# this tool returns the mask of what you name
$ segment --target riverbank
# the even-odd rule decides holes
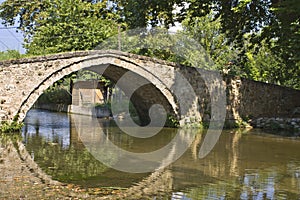
[[[267,130],[275,130],[277,131],[288,132],[290,136],[291,135],[296,136],[300,136],[300,118],[284,118],[275,117],[271,118],[259,118],[255,120],[251,121],[251,125],[253,128],[257,128]]]

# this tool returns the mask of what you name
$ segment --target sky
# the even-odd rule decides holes
[[[2,23],[2,21],[0,18],[0,51],[15,50],[17,50],[21,52],[21,53],[25,53],[25,49],[22,47],[23,39],[22,33],[16,33],[16,29],[15,28],[7,29],[5,27]],[[4,3],[4,0],[0,0],[0,5],[3,1]]]

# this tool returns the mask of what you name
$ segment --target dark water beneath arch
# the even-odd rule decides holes
[[[287,138],[274,136],[264,133],[259,130],[254,130],[247,132],[242,132],[238,130],[223,131],[217,143],[209,154],[203,159],[198,159],[198,152],[206,133],[196,129],[182,130],[180,134],[189,136],[194,133],[193,142],[181,157],[170,165],[157,178],[148,178],[154,175],[150,173],[131,173],[121,172],[106,166],[99,161],[91,154],[93,146],[88,146],[89,142],[99,141],[99,145],[104,145],[107,141],[111,141],[123,149],[137,153],[154,151],[160,149],[172,140],[178,133],[178,129],[165,128],[158,134],[148,139],[134,138],[127,135],[114,125],[113,121],[96,119],[95,128],[87,124],[88,117],[71,115],[40,110],[31,110],[25,120],[25,125],[22,132],[23,140],[27,150],[42,169],[54,179],[67,183],[74,183],[86,187],[116,187],[127,188],[139,186],[137,190],[149,191],[149,196],[165,194],[167,199],[300,199],[300,138]],[[115,164],[120,162],[117,152],[104,152],[99,153],[107,162]],[[86,130],[91,131],[100,127],[104,134],[101,136],[89,134],[89,139],[84,141],[82,136]],[[164,191],[156,191],[150,188],[163,188]],[[145,191],[143,195],[148,195]]]

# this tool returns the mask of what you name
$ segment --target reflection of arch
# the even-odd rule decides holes
[[[180,129],[176,132],[176,136],[180,138],[180,142],[168,141],[170,138],[162,136],[159,140],[163,138],[170,143],[169,148],[165,151],[166,155],[162,156],[159,160],[156,160],[157,157],[153,154],[151,158],[142,152],[140,154],[144,155],[141,161],[152,167],[151,174],[133,186],[127,189],[124,193],[120,194],[122,199],[135,199],[158,194],[160,190],[163,194],[167,192],[172,192],[173,184],[173,176],[172,171],[168,170],[167,166],[181,156],[180,152],[182,147],[183,147],[181,143],[186,143],[188,147],[194,139],[195,134],[193,133],[193,129]],[[117,145],[116,146],[120,145],[118,138],[106,138],[107,135],[106,126],[103,121],[89,116],[79,115],[72,115],[72,123],[74,123],[79,140],[81,140],[85,146],[95,158],[107,164],[109,158],[111,167],[115,169],[120,169],[128,165],[132,165],[131,168],[134,168],[136,164],[143,164],[135,161],[139,160],[133,157],[130,153],[124,155],[122,147],[118,147],[116,148],[109,145],[110,141]],[[104,158],[99,159],[99,154],[103,152],[110,155],[108,159]],[[115,196],[106,196],[102,199],[111,199]],[[121,167],[116,165],[122,165]],[[117,137],[119,134],[116,134]]]
[[[99,73],[116,82],[127,72],[131,72],[132,79],[127,81],[126,85],[121,86],[121,88],[125,93],[130,90],[132,85],[139,81],[147,83],[136,91],[135,91],[131,99],[141,119],[145,121],[149,121],[148,110],[154,104],[159,104],[163,106],[168,113],[175,114],[178,118],[178,110],[174,96],[168,88],[171,88],[169,83],[154,73],[155,70],[150,71],[149,68],[153,68],[154,62],[135,58],[129,56],[121,53],[111,52],[107,52],[105,53],[96,51],[90,54],[72,59],[66,62],[62,59],[57,66],[51,66],[55,68],[50,74],[46,74],[44,79],[40,80],[37,80],[38,84],[27,89],[30,94],[21,103],[18,113],[20,114],[19,121],[23,120],[27,112],[32,106],[40,95],[50,86],[55,82],[61,79],[65,76],[82,69],[87,69]],[[161,68],[162,65],[166,68],[165,70],[170,72],[173,67],[156,63],[156,67]]]
[[[24,144],[21,142],[17,142],[19,154],[22,160],[27,164],[30,169],[30,171],[34,172],[36,176],[40,178],[42,181],[43,182],[50,184],[54,184],[57,185],[61,184],[59,182],[54,180],[41,169],[30,156],[26,149]]]
[[[145,173],[154,171],[166,167],[181,156],[194,140],[194,135],[191,130],[188,135],[185,130],[181,129],[177,130],[173,138],[164,137],[160,138],[158,144],[157,148],[143,152],[138,151],[136,152],[119,146],[119,141],[112,141],[107,138],[107,134],[104,127],[100,125],[102,123],[98,119],[90,116],[76,115],[72,115],[72,121],[77,132],[78,136],[85,146],[94,157],[104,164],[110,167],[120,171],[132,173]],[[155,129],[151,127],[138,129],[133,128],[142,136]],[[147,138],[151,140],[158,140],[154,137]],[[109,157],[102,156],[109,152]],[[162,141],[166,143],[161,144]],[[141,129],[144,132],[140,132]],[[141,141],[135,141],[139,143]]]

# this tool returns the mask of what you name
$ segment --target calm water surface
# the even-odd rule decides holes
[[[196,129],[188,129],[184,130],[165,128],[158,134],[148,139],[135,138],[127,135],[117,128],[112,121],[107,120],[93,119],[93,125],[89,124],[90,117],[45,111],[32,109],[27,115],[22,133],[24,142],[28,151],[41,168],[54,179],[64,182],[78,184],[84,187],[115,187],[128,188],[135,186],[147,187],[154,188],[164,185],[164,191],[156,191],[169,199],[300,199],[300,140],[296,138],[286,138],[268,135],[258,130],[248,132],[234,131],[223,131],[218,142],[210,153],[203,159],[198,158],[198,153],[206,133]],[[96,159],[94,146],[88,145],[96,142],[100,147],[110,141],[123,149],[133,152],[151,152],[159,149],[167,144],[174,138],[177,133],[183,138],[193,138],[193,142],[184,154],[154,179],[152,173],[131,173],[121,172],[108,167]],[[96,157],[100,156],[112,165],[121,163],[117,150],[113,152],[98,151]],[[104,134],[96,134],[100,129]],[[153,197],[153,191],[148,194]]]

